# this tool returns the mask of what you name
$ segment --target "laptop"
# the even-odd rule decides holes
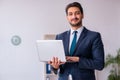
[[[63,44],[62,40],[37,40],[36,43],[37,47],[38,55],[40,62],[46,62],[50,61],[53,57],[58,57],[58,59],[64,62],[66,62],[65,55],[64,51]]]

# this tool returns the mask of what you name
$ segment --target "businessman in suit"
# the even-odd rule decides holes
[[[59,80],[68,80],[68,75],[71,74],[73,80],[96,80],[95,77],[95,71],[93,70],[102,70],[104,67],[104,49],[103,44],[102,42],[100,33],[98,32],[88,30],[87,28],[82,25],[82,20],[84,17],[83,9],[80,3],[76,2],[75,2],[68,4],[66,7],[66,15],[67,19],[71,26],[70,30],[64,32],[59,34],[56,36],[56,40],[62,40],[63,42],[66,58],[67,62],[61,62],[57,57],[53,57],[48,63],[52,66],[53,71],[57,74],[57,72],[59,76]],[[75,39],[73,43],[73,41],[74,37]],[[76,38],[75,37],[76,35]],[[76,43],[75,41],[76,40]]]

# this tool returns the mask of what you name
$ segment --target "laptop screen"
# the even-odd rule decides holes
[[[36,43],[37,43],[37,47],[39,59],[41,61],[46,62],[50,61],[53,57],[58,57],[58,59],[64,62],[66,62],[65,55],[64,51],[63,44],[62,40],[37,40]]]

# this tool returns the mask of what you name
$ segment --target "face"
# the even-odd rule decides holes
[[[75,7],[71,7],[68,9],[67,16],[68,22],[70,23],[72,27],[80,27],[82,24],[83,15],[80,11],[79,8]]]

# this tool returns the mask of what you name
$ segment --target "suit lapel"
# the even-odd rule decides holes
[[[85,37],[86,35],[87,30],[84,26],[84,28],[78,40],[75,50],[75,52],[82,41]]]
[[[69,44],[70,34],[70,30],[69,30],[66,35],[65,38],[65,42],[64,43],[66,56],[70,55],[69,54]]]

